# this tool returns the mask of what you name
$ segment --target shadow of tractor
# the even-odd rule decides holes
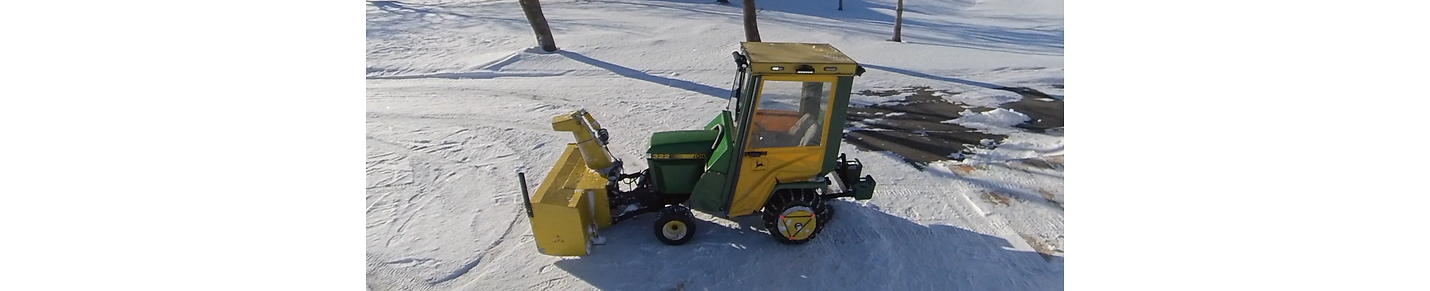
[[[557,267],[602,290],[1001,290],[1061,290],[1063,286],[1062,258],[1046,260],[1035,252],[1013,250],[1007,240],[947,225],[924,225],[852,202],[835,200],[836,215],[827,228],[809,244],[794,246],[777,243],[762,228],[758,215],[735,218],[736,226],[729,227],[707,221],[707,215],[697,222],[697,235],[691,242],[680,246],[665,246],[654,238],[653,215],[644,215],[604,230],[607,244],[595,247],[589,255],[555,262]]]

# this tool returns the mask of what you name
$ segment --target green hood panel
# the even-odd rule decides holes
[[[706,157],[713,151],[712,147],[719,135],[719,131],[715,130],[680,130],[676,131],[655,132],[651,137],[650,146],[647,155],[664,154],[674,155],[685,154],[699,154],[702,161]]]
[[[653,185],[658,192],[668,194],[691,194],[697,182],[705,171],[705,163],[713,151],[712,147],[720,133],[715,130],[679,130],[654,133],[651,138],[650,148],[646,154]]]

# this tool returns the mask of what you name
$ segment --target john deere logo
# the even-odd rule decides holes
[[[651,154],[649,159],[703,159],[707,158],[707,154],[686,153],[684,154]]]
[[[755,166],[753,170],[754,171],[761,171],[766,170],[762,167],[764,167],[764,164],[762,160],[755,160]]]

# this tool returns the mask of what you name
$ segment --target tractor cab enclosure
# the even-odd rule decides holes
[[[851,184],[864,179],[864,184],[850,185],[867,191],[829,194],[847,194],[865,199],[872,195],[873,178],[859,177],[857,162],[851,163],[838,159],[848,103],[854,77],[863,73],[863,68],[833,46],[825,44],[747,42],[733,55],[737,69],[728,108],[706,126],[707,130],[720,132],[721,141],[712,144],[715,155],[709,160],[703,177],[689,199],[692,208],[716,215],[730,217],[754,213],[762,208],[774,191],[783,188],[816,188],[825,186],[830,182],[822,177],[837,170],[848,175],[835,175]],[[852,172],[846,171],[851,167],[857,168]]]

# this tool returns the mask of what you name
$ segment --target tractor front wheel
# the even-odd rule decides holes
[[[764,208],[762,213],[766,228],[769,232],[778,242],[796,245],[806,243],[811,240],[819,233],[828,221],[827,216],[832,213],[814,190],[808,189],[782,189],[772,194]]]
[[[655,236],[663,243],[669,245],[681,245],[687,243],[693,238],[696,228],[694,216],[690,209],[684,206],[676,204],[668,206],[661,210],[656,217],[654,227]]]

